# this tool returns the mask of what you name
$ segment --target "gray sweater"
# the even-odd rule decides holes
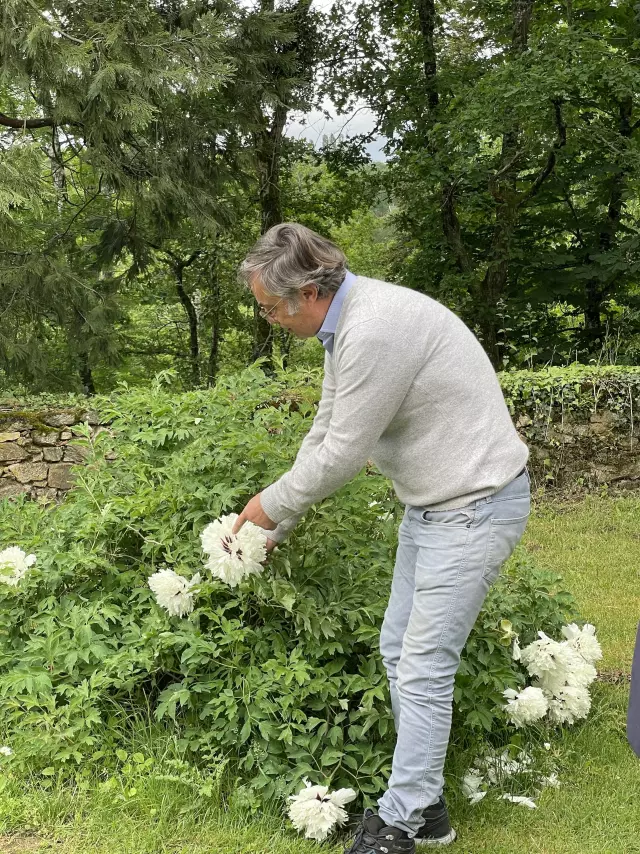
[[[304,439],[292,469],[261,493],[262,508],[273,521],[281,524],[268,536],[280,542],[311,505],[327,497],[355,476],[369,459],[392,481],[398,497],[404,504],[435,509],[453,509],[497,492],[518,474],[527,462],[528,450],[515,430],[494,369],[477,339],[459,318],[440,303],[413,290],[358,276],[343,304],[335,334],[333,354],[326,353],[322,395],[313,425]]]

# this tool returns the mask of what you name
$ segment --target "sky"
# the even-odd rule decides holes
[[[328,99],[323,106],[332,117],[328,120],[323,112],[319,110],[304,114],[293,115],[287,125],[286,131],[287,135],[297,138],[306,138],[318,148],[322,145],[323,136],[333,133],[336,137],[345,138],[358,134],[370,132],[374,126],[375,122],[372,111],[363,104],[347,115],[337,116],[335,107]],[[382,161],[386,159],[382,148],[386,139],[380,136],[373,142],[367,145],[366,148],[373,161]]]

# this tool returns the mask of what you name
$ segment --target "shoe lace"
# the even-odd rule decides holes
[[[369,833],[363,825],[357,830],[352,846],[349,850],[348,854],[389,854],[390,849],[381,844],[380,838]],[[393,835],[388,835],[385,839],[393,842]]]

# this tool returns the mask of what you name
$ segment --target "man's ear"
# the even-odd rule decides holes
[[[317,300],[318,296],[318,289],[316,285],[311,284],[307,285],[300,289],[300,294],[304,302],[313,303]]]

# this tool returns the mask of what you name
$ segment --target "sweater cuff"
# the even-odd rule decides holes
[[[299,516],[293,516],[295,517],[290,517],[278,524],[276,529],[269,531],[264,530],[267,537],[278,544],[284,541],[299,522],[301,517]]]
[[[277,492],[277,482],[267,487],[261,492],[260,497],[261,505],[263,510],[266,514],[273,522],[280,523],[290,515],[282,507],[278,499]]]

